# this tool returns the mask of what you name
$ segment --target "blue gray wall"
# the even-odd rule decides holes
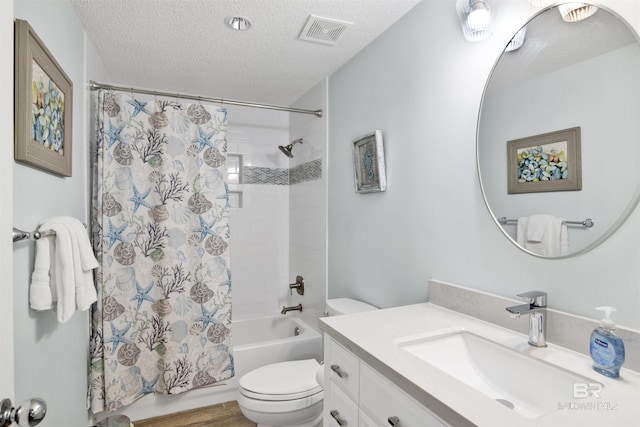
[[[605,243],[583,256],[566,260],[546,260],[533,257],[517,249],[498,231],[484,204],[477,176],[475,149],[476,123],[483,89],[493,65],[512,34],[537,12],[525,1],[491,1],[495,12],[494,35],[486,41],[473,43],[464,40],[452,1],[432,0],[422,2],[386,32],[330,77],[329,85],[328,230],[328,277],[329,297],[351,296],[382,307],[426,301],[428,279],[432,278],[509,297],[526,290],[538,289],[548,291],[550,307],[594,318],[593,307],[604,304],[618,307],[616,318],[619,323],[636,328],[640,326],[640,313],[637,308],[640,297],[640,213],[637,208],[627,222]],[[384,135],[388,188],[384,193],[354,194],[351,139],[380,128]],[[607,1],[615,11],[631,22],[637,32],[640,27],[640,10],[637,2]]]
[[[88,337],[88,314],[78,312],[66,324],[59,324],[53,311],[37,312],[29,309],[28,292],[34,257],[34,242],[22,242],[14,245],[14,308],[15,400],[16,404],[35,395],[45,399],[49,408],[46,418],[40,425],[54,427],[87,425],[86,397]],[[69,1],[43,1],[15,0],[15,18],[28,21],[73,82],[73,177],[62,178],[19,163],[14,163],[13,208],[14,225],[25,230],[33,230],[42,219],[59,215],[74,216],[87,223],[86,146],[85,61],[84,32]]]

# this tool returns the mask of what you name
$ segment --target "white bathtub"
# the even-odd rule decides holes
[[[232,328],[232,337],[233,351],[237,378],[261,366],[282,361],[315,358],[320,361],[322,356],[322,339],[320,334],[298,318],[281,316],[271,316],[233,321]]]
[[[124,414],[134,421],[235,400],[238,386],[238,379],[243,375],[261,366],[282,361],[314,358],[320,362],[322,355],[322,338],[320,334],[300,319],[292,316],[273,316],[236,320],[232,322],[232,341],[235,370],[235,377],[223,383],[210,387],[193,390],[177,395],[147,395],[117,413]]]

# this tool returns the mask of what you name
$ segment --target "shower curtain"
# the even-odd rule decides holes
[[[198,104],[182,104],[177,101],[141,101],[128,94],[99,91],[97,98],[97,129],[94,149],[92,225],[94,248],[100,264],[96,277],[98,300],[92,312],[91,355],[89,393],[92,413],[116,410],[149,393],[175,394],[228,379],[235,374],[231,349],[231,279],[229,259],[228,188],[226,180],[226,109]]]

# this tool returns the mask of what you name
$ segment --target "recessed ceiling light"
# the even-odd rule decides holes
[[[225,19],[225,24],[231,28],[240,31],[244,31],[249,29],[251,25],[250,21],[245,18],[237,16],[231,16],[226,18]]]

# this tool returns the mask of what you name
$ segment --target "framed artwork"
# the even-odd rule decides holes
[[[508,194],[540,192],[573,191],[581,190],[582,186],[581,175],[581,160],[580,127],[573,128],[507,141],[508,171]]]
[[[356,192],[360,193],[381,192],[386,190],[386,179],[382,130],[376,130],[353,140],[353,152],[354,170],[355,186]]]
[[[14,159],[58,175],[70,177],[72,173],[72,82],[28,23],[23,20],[15,20],[15,49],[14,116],[15,126]]]

